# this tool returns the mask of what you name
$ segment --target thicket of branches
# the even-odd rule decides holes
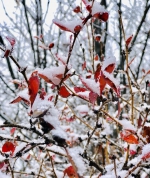
[[[0,95],[0,137],[1,141],[0,162],[0,173],[1,177],[55,177],[62,178],[85,177],[106,178],[113,177],[117,178],[138,177],[148,177],[150,173],[149,169],[150,165],[150,135],[149,112],[150,108],[149,57],[149,49],[150,45],[149,38],[150,31],[149,30],[150,25],[148,20],[150,4],[149,0],[141,1],[136,0],[123,2],[107,0],[95,1],[81,0],[83,1],[66,0],[58,1],[55,15],[51,24],[48,20],[49,16],[49,12],[52,7],[50,1],[44,2],[40,0],[31,1],[24,0],[20,1],[16,1],[16,12],[11,16],[7,10],[7,6],[1,1],[7,19],[11,22],[9,26],[5,22],[0,25],[0,49],[1,53],[0,68]]]

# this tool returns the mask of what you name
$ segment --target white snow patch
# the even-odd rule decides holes
[[[132,130],[132,131],[136,131],[136,127],[135,129],[134,125],[131,124],[131,122],[125,119],[119,121],[122,125],[124,130],[125,129]]]
[[[69,154],[72,158],[77,168],[77,173],[78,171],[79,175],[83,175],[86,170],[86,167],[84,162],[82,158],[79,154],[80,154],[84,151],[79,147],[75,147],[73,148],[69,148],[68,150]]]

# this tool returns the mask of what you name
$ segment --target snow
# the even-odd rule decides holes
[[[115,56],[113,56],[105,58],[102,66],[102,67],[103,72],[106,68],[107,67],[112,64],[116,65],[116,60]],[[115,68],[115,67],[114,66],[114,68]],[[113,72],[113,71],[112,70],[112,72]]]
[[[124,130],[125,129],[132,130],[132,131],[136,131],[136,129],[134,125],[132,125],[130,121],[125,119],[119,121],[122,125]]]
[[[66,132],[59,127],[58,127],[55,129],[51,130],[51,134],[54,136],[57,136],[66,140],[68,137]]]
[[[83,27],[83,22],[82,24],[83,20],[79,19],[80,20],[65,21],[61,21],[57,19],[53,19],[53,24],[54,22],[57,26],[58,23],[58,26],[61,26],[67,30],[65,31],[71,31],[69,32],[75,33],[74,28],[75,30],[75,27],[79,25],[79,26]]]
[[[81,114],[87,114],[89,111],[89,107],[86,105],[78,105],[75,109],[75,111],[77,111]]]
[[[65,70],[65,65],[61,65],[63,64],[60,65],[57,67],[46,68],[42,70],[43,69],[39,69],[35,70],[39,72],[38,73],[43,75],[47,77],[49,80],[50,78],[50,82],[51,80],[53,84],[58,85],[60,83],[61,79],[58,77],[57,76],[62,74],[62,78]]]
[[[150,153],[150,143],[145,145],[144,145],[142,149],[142,152],[141,157],[142,157],[147,154]]]
[[[11,176],[7,174],[7,175],[4,173],[0,171],[0,177],[3,178],[11,178]]]
[[[95,80],[93,79],[87,79],[80,77],[80,78],[82,82],[85,86],[85,87],[91,91],[92,91],[98,94],[99,95],[100,95],[99,82],[95,82]]]
[[[74,148],[69,148],[68,150],[69,154],[72,158],[77,168],[77,172],[78,172],[80,176],[84,174],[86,170],[86,167],[84,162],[83,159],[79,154],[80,154],[84,151],[80,148],[82,147],[72,147]]]

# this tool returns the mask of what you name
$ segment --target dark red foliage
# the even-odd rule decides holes
[[[15,150],[15,146],[14,143],[13,143],[9,141],[7,141],[7,143],[6,141],[2,147],[2,152],[11,152],[12,155]]]
[[[38,75],[36,75],[38,74],[33,72],[30,78],[29,79],[28,83],[28,87],[30,98],[31,108],[33,104],[39,89],[39,84],[40,84]]]
[[[71,95],[69,91],[67,90],[65,86],[61,86],[59,91],[59,95],[64,98],[66,98],[70,96]]]

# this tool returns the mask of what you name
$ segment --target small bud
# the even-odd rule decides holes
[[[72,10],[76,13],[77,13],[81,12],[80,7],[81,6],[78,6],[76,7]]]
[[[54,47],[54,43],[50,43],[49,45],[49,49],[50,49]]]
[[[76,27],[75,25],[74,32],[76,33],[81,32],[79,31],[83,28],[79,25],[77,25]]]

